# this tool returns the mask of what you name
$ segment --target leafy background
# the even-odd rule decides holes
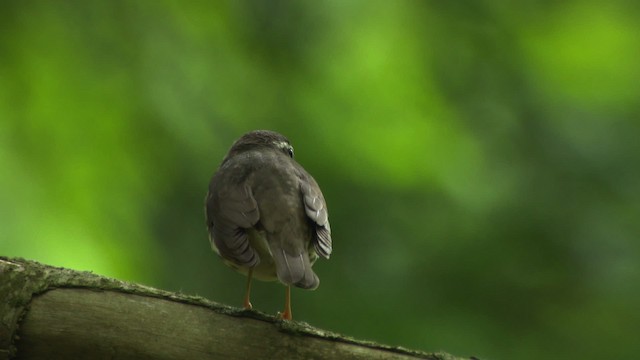
[[[318,179],[328,201],[334,240],[334,256],[315,265],[322,282],[317,292],[294,291],[294,317],[319,327],[395,345],[490,359],[569,359],[634,358],[640,351],[640,244],[640,106],[640,6],[630,1],[433,2],[429,1],[246,1],[187,2],[167,1],[2,1],[0,13],[0,254],[23,257],[205,297],[228,304],[240,305],[245,279],[224,266],[210,250],[203,220],[203,198],[210,178],[233,140],[250,129],[274,129],[288,136],[296,148],[297,159]],[[284,289],[275,283],[256,283],[253,303],[261,311],[275,313],[283,303]]]

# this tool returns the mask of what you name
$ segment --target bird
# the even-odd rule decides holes
[[[282,134],[267,130],[254,130],[243,135],[234,142],[210,181],[205,201],[205,218],[212,249],[220,256],[226,265],[247,276],[243,307],[250,311],[253,307],[250,300],[252,278],[265,281],[278,281],[286,286],[284,310],[277,315],[284,320],[292,320],[291,299],[291,286],[312,290],[319,286],[319,278],[311,267],[319,257],[329,259],[332,252],[332,241],[327,206],[322,192],[316,181],[294,158],[294,150],[289,140]]]

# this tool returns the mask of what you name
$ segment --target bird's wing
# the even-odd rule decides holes
[[[332,242],[330,225],[328,219],[328,213],[325,200],[319,187],[315,180],[309,174],[303,174],[307,176],[301,177],[300,189],[302,194],[306,214],[316,225],[315,229],[314,246],[318,254],[328,259],[332,251]]]
[[[228,181],[221,182],[214,176],[207,195],[205,208],[206,218],[212,246],[222,257],[238,265],[252,267],[259,263],[259,256],[250,245],[247,230],[255,225],[259,220],[259,210],[250,187],[245,184],[232,184]]]

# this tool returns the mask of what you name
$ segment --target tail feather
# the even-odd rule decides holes
[[[278,278],[282,283],[306,289],[314,289],[318,287],[319,283],[319,279],[312,269],[307,251],[295,251],[291,253],[280,247],[270,244],[272,253],[275,261],[277,274]]]

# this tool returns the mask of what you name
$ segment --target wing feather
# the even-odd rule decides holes
[[[301,183],[300,187],[305,207],[305,212],[307,216],[315,225],[314,246],[318,254],[328,259],[332,251],[332,242],[330,225],[328,219],[328,213],[325,200],[318,185],[312,177],[308,175],[301,178]]]
[[[226,186],[222,187],[216,186],[221,182],[215,176],[212,180],[206,200],[205,212],[212,246],[222,257],[238,265],[251,267],[257,265],[260,260],[258,255],[250,245],[247,230],[257,224],[260,216],[257,204],[249,187],[241,185],[231,184],[232,182],[226,181]]]

